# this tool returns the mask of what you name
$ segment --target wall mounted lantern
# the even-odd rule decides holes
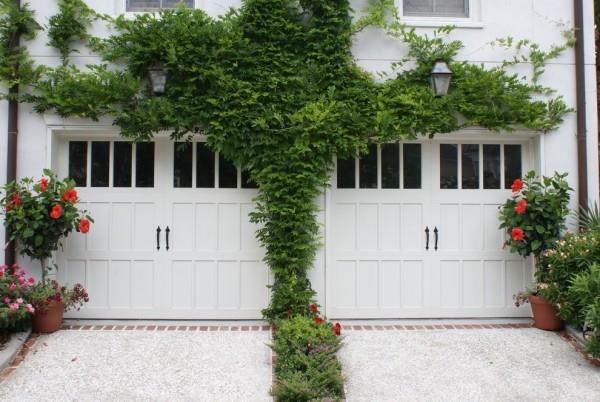
[[[165,90],[167,78],[167,72],[163,65],[159,62],[155,62],[150,66],[148,70],[149,78],[152,88],[153,93],[157,95],[164,94]]]
[[[435,61],[435,63],[431,72],[431,83],[433,92],[435,96],[443,96],[447,95],[449,89],[450,83],[452,76],[452,72],[449,68],[446,62],[442,60]]]

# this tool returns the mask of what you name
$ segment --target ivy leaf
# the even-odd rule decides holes
[[[35,246],[38,247],[43,243],[44,238],[41,236],[39,235],[35,237],[34,242]]]
[[[26,228],[23,232],[22,236],[24,237],[22,238],[29,238],[33,236],[34,235],[34,231],[30,228]]]
[[[540,234],[544,234],[546,231],[545,227],[540,225],[536,225],[536,228],[535,226],[536,231]]]
[[[532,251],[538,250],[541,247],[542,243],[542,242],[538,240],[535,240],[531,243],[531,247]]]

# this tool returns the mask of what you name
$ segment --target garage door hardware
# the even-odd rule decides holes
[[[426,238],[426,250],[429,250],[429,233],[430,231],[428,227],[426,226],[425,230]]]
[[[434,231],[433,231],[435,236],[435,240],[434,249],[435,250],[437,251],[438,247],[438,231],[437,227],[434,227]]]
[[[167,225],[165,232],[166,232],[166,249],[168,252],[169,248],[169,237],[170,229]]]
[[[156,230],[156,234],[157,250],[160,250],[160,235],[161,229],[159,225]]]

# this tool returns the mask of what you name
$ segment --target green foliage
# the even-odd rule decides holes
[[[590,205],[586,208],[582,208],[578,211],[577,216],[578,222],[582,230],[587,231],[591,231],[600,232],[600,209],[597,202]]]
[[[598,262],[590,266],[589,269],[574,276],[569,287],[567,295],[567,302],[575,314],[571,315],[574,321],[580,328],[584,328],[586,335],[586,342],[585,351],[595,357],[600,359],[600,259],[597,259]]]
[[[275,371],[277,378],[276,384],[273,389],[273,394],[279,401],[307,401],[327,399],[340,399],[343,394],[343,380],[340,363],[336,360],[336,353],[341,346],[341,341],[333,332],[330,324],[325,322],[316,323],[313,318],[305,316],[297,316],[287,320],[278,321],[278,327],[274,337],[274,343],[272,347],[277,356]]]
[[[17,41],[19,36],[24,40],[31,40],[35,38],[37,31],[41,28],[34,18],[34,13],[27,4],[22,5],[21,8],[17,8],[13,0],[0,0],[0,83],[10,87],[17,85],[26,84],[35,81],[37,75],[37,71],[32,62],[25,47]]]
[[[86,32],[93,20],[97,17],[95,12],[91,9],[81,0],[58,0],[59,13],[51,17],[48,22],[47,31],[49,39],[48,45],[57,49],[60,53],[64,66],[68,63],[69,54],[74,51],[73,46],[73,42],[78,41],[87,41],[91,36]]]
[[[574,234],[570,233],[557,242],[540,256],[540,262],[536,276],[539,282],[546,284],[546,288],[540,292],[546,299],[560,306],[561,315],[567,320],[582,324],[581,316],[578,319],[579,308],[570,303],[568,295],[571,281],[575,275],[588,271],[590,266],[596,263],[600,263],[600,232],[582,232]]]
[[[565,219],[568,213],[569,193],[572,190],[565,179],[567,174],[556,174],[552,177],[542,177],[540,182],[535,176],[535,172],[531,171],[524,176],[523,180],[517,179],[513,185],[513,196],[500,207],[500,228],[507,230],[509,237],[505,242],[511,251],[527,257],[532,254],[537,256],[542,252],[553,245],[560,236],[562,231],[565,227]]]
[[[24,178],[18,182],[11,182],[4,186],[5,195],[0,201],[0,206],[4,215],[4,225],[9,229],[10,239],[16,241],[20,253],[40,261],[42,265],[44,278],[46,273],[46,260],[51,257],[53,252],[57,251],[61,245],[61,240],[74,230],[80,231],[82,222],[93,221],[86,211],[80,211],[77,207],[77,194],[74,188],[75,183],[71,180],[58,180],[50,170],[44,170],[45,177],[36,183],[30,178]]]

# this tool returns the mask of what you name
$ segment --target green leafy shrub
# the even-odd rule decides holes
[[[562,319],[581,325],[582,321],[579,317],[580,309],[570,303],[568,295],[571,282],[575,276],[588,271],[590,266],[596,263],[600,263],[600,233],[596,232],[567,233],[564,238],[555,242],[553,246],[541,254],[536,275],[537,281],[544,284],[545,288],[540,290],[540,294],[548,300],[558,305]]]
[[[600,358],[600,258],[597,263],[593,264],[589,269],[574,276],[570,282],[566,298],[566,303],[561,307],[561,311],[566,310],[580,328],[584,329],[586,336],[586,340],[585,351],[595,357]]]
[[[343,378],[340,364],[336,357],[336,353],[342,345],[339,336],[339,326],[332,325],[316,315],[314,317],[298,315],[286,320],[279,320],[272,348],[277,355],[277,359],[275,367],[276,383],[272,391],[273,395],[280,401],[306,401],[326,399],[340,399],[343,395]]]
[[[537,256],[544,250],[552,246],[560,236],[562,231],[565,227],[565,219],[569,212],[568,208],[570,188],[565,178],[568,174],[556,174],[552,177],[542,177],[541,181],[536,179],[535,172],[530,171],[521,179],[516,179],[512,185],[513,196],[500,206],[500,228],[506,229],[509,237],[504,243],[512,251],[526,257],[532,254]]]
[[[600,208],[598,203],[594,203],[585,208],[580,209],[577,214],[578,222],[582,230],[587,231],[593,231],[600,232]]]
[[[48,34],[49,40],[48,45],[56,48],[60,53],[64,66],[68,61],[69,54],[74,51],[72,46],[73,42],[88,40],[90,36],[87,31],[92,22],[96,17],[96,13],[91,9],[81,0],[58,0],[59,13],[51,17],[48,22]]]

